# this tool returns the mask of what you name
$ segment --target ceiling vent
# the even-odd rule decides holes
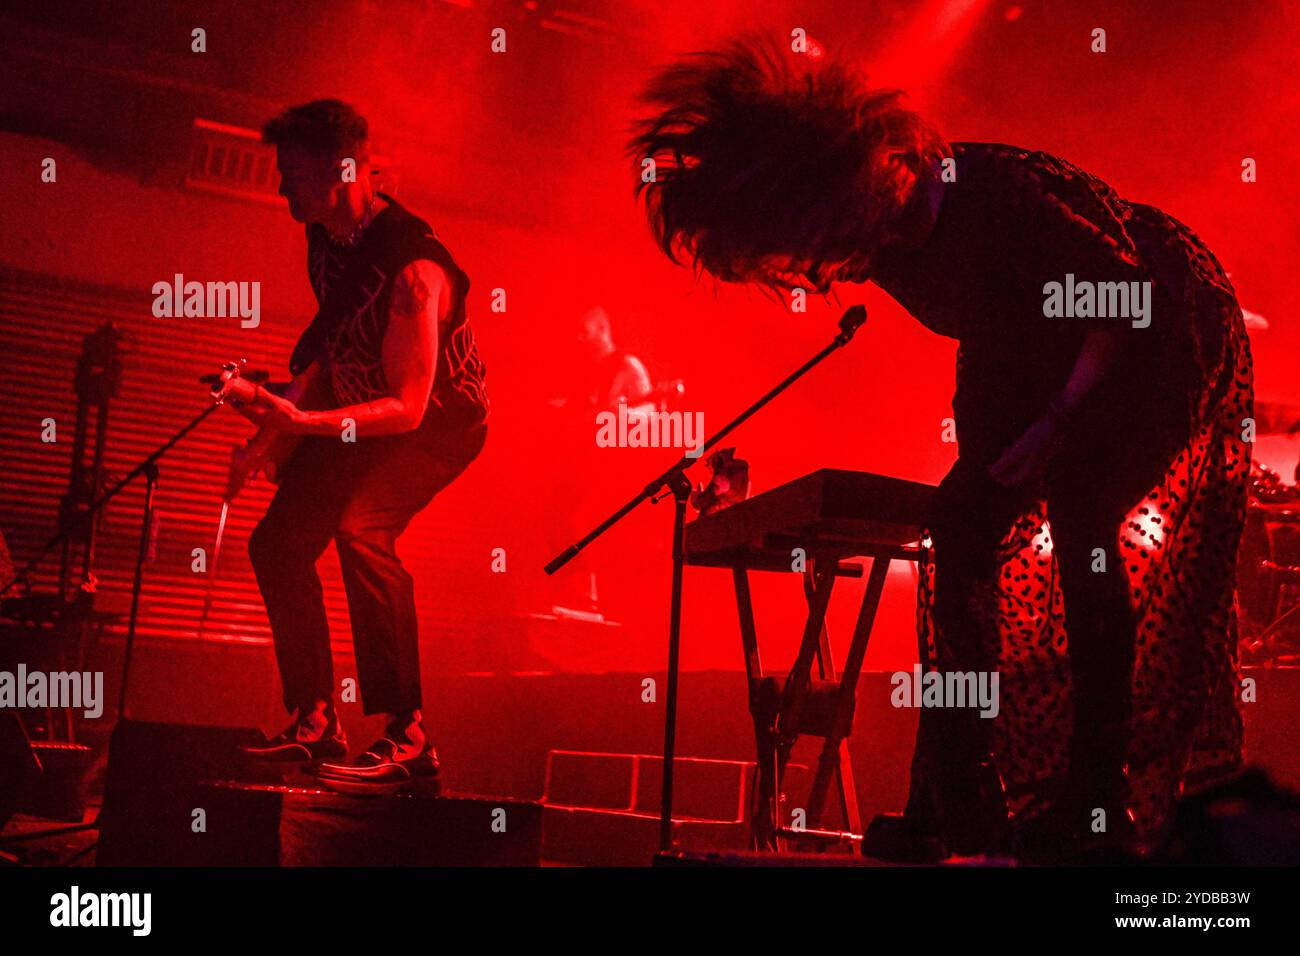
[[[275,147],[262,143],[256,131],[195,117],[189,166],[184,185],[192,189],[279,206],[285,202],[278,194],[279,178],[275,163]]]

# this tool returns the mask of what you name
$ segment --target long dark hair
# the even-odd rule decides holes
[[[717,51],[691,54],[655,75],[640,98],[655,111],[637,123],[627,149],[638,174],[637,196],[643,197],[653,235],[674,263],[686,261],[726,282],[756,282],[772,290],[797,284],[771,270],[772,257],[790,257],[797,282],[825,294],[833,281],[865,279],[876,251],[899,236],[904,212],[926,165],[951,154],[946,142],[919,115],[904,107],[900,91],[870,89],[859,75],[829,58],[814,59],[770,43],[741,39]],[[653,179],[641,175],[646,158],[653,160]]]

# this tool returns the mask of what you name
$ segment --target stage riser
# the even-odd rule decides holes
[[[171,791],[168,803],[155,802],[147,812],[133,814],[130,819],[105,821],[113,850],[99,852],[98,865],[153,866],[352,866],[538,866],[541,859],[541,808],[538,804],[490,798],[426,798],[391,796],[360,797],[297,789],[258,789],[233,785],[198,785]],[[202,810],[202,830],[195,832],[196,811]]]
[[[663,674],[466,674],[425,672],[426,715],[437,739],[447,786],[454,791],[504,794],[525,800],[541,800],[545,787],[545,761],[548,750],[654,754],[662,748]],[[139,649],[133,696],[136,715],[154,720],[203,719],[216,723],[278,729],[286,719],[278,705],[272,654],[210,645],[172,651],[156,646]],[[849,742],[862,817],[899,809],[905,799],[917,711],[890,707],[890,673],[864,671],[858,693],[854,735]],[[743,761],[753,760],[753,731],[747,710],[744,674],[706,670],[682,674],[678,745],[680,755]],[[1249,761],[1269,771],[1280,783],[1300,790],[1300,754],[1293,742],[1300,737],[1300,670],[1247,670],[1258,683],[1258,701],[1244,706]],[[384,718],[364,718],[355,702],[339,708],[353,743],[378,735]],[[213,688],[241,687],[248,693],[226,694],[219,707],[210,706]],[[815,765],[816,749],[802,742],[794,756],[802,764]],[[642,701],[642,681],[656,678],[659,701]],[[339,661],[340,674],[351,662]],[[151,692],[161,684],[168,693]]]
[[[254,731],[127,721],[116,732],[110,754],[97,863],[102,866],[537,866],[541,858],[541,807],[538,803],[488,797],[421,798],[398,796],[360,797],[324,792],[307,776],[260,768],[237,755],[237,744],[258,738]],[[259,783],[221,783],[237,779]],[[269,783],[285,778],[289,786]]]
[[[207,832],[191,842],[190,863],[203,866],[538,866],[541,859],[541,809],[537,804],[486,798],[361,797],[297,790],[262,790],[223,786],[198,786],[194,800],[207,811]]]
[[[661,807],[663,758],[649,755],[562,752],[550,754],[550,773],[544,800],[546,804],[600,810],[631,811],[647,814],[658,814]],[[676,761],[674,775],[674,814],[679,817],[724,822],[743,818],[748,805],[754,764],[686,757]],[[786,793],[802,796],[811,780],[808,768],[801,764],[789,764],[784,779]]]
[[[661,808],[663,758],[650,755],[567,752],[552,753],[548,758],[550,765],[545,802],[552,805],[657,814]],[[722,761],[695,757],[678,757],[674,773],[674,813],[680,817],[727,822],[742,818],[748,805],[755,766],[753,762]],[[811,773],[806,765],[789,763],[784,773],[784,791],[793,797],[802,796],[811,782]]]
[[[657,817],[603,810],[548,807],[544,808],[544,830],[543,857],[547,862],[591,866],[642,867],[650,865],[659,847],[659,821]],[[722,851],[747,849],[749,844],[748,828],[742,824],[713,821],[679,820],[674,819],[673,840],[678,845]]]
[[[543,858],[550,862],[597,866],[646,866],[659,846],[659,813],[661,804],[662,758],[644,755],[571,753],[551,753],[545,808]],[[677,845],[712,851],[749,848],[748,808],[750,804],[754,764],[681,757],[675,767],[673,838]],[[798,806],[807,792],[812,778],[804,765],[788,765],[782,790],[791,797],[784,807]]]

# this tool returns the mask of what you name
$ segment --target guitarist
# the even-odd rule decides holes
[[[422,725],[416,608],[412,580],[395,551],[395,542],[412,518],[464,470],[483,448],[489,406],[481,361],[466,316],[467,277],[426,223],[371,186],[367,122],[349,104],[322,99],[289,109],[265,125],[262,140],[276,146],[281,189],[293,218],[306,225],[308,274],[320,310],[295,347],[290,366],[294,381],[281,392],[236,378],[227,392],[240,411],[260,426],[243,467],[275,469],[279,489],[250,539],[249,550],[273,636],[286,706],[294,718],[286,730],[248,753],[273,762],[316,762],[323,781],[340,790],[389,789],[415,783],[437,785],[438,757]],[[351,762],[333,701],[335,687],[326,614],[315,564],[332,539],[336,543],[350,614],[364,713],[390,716],[382,738]]]

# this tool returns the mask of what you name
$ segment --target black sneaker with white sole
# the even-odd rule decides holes
[[[249,757],[262,762],[285,765],[307,764],[323,760],[336,760],[346,757],[347,751],[346,737],[336,715],[331,710],[327,712],[327,723],[323,730],[313,733],[301,717],[297,717],[283,732],[258,744],[240,746],[239,750]]]
[[[346,762],[323,762],[315,770],[322,783],[339,792],[361,794],[402,792],[433,796],[440,792],[440,769],[436,751],[417,730],[413,733],[390,727],[388,732],[354,760]]]

